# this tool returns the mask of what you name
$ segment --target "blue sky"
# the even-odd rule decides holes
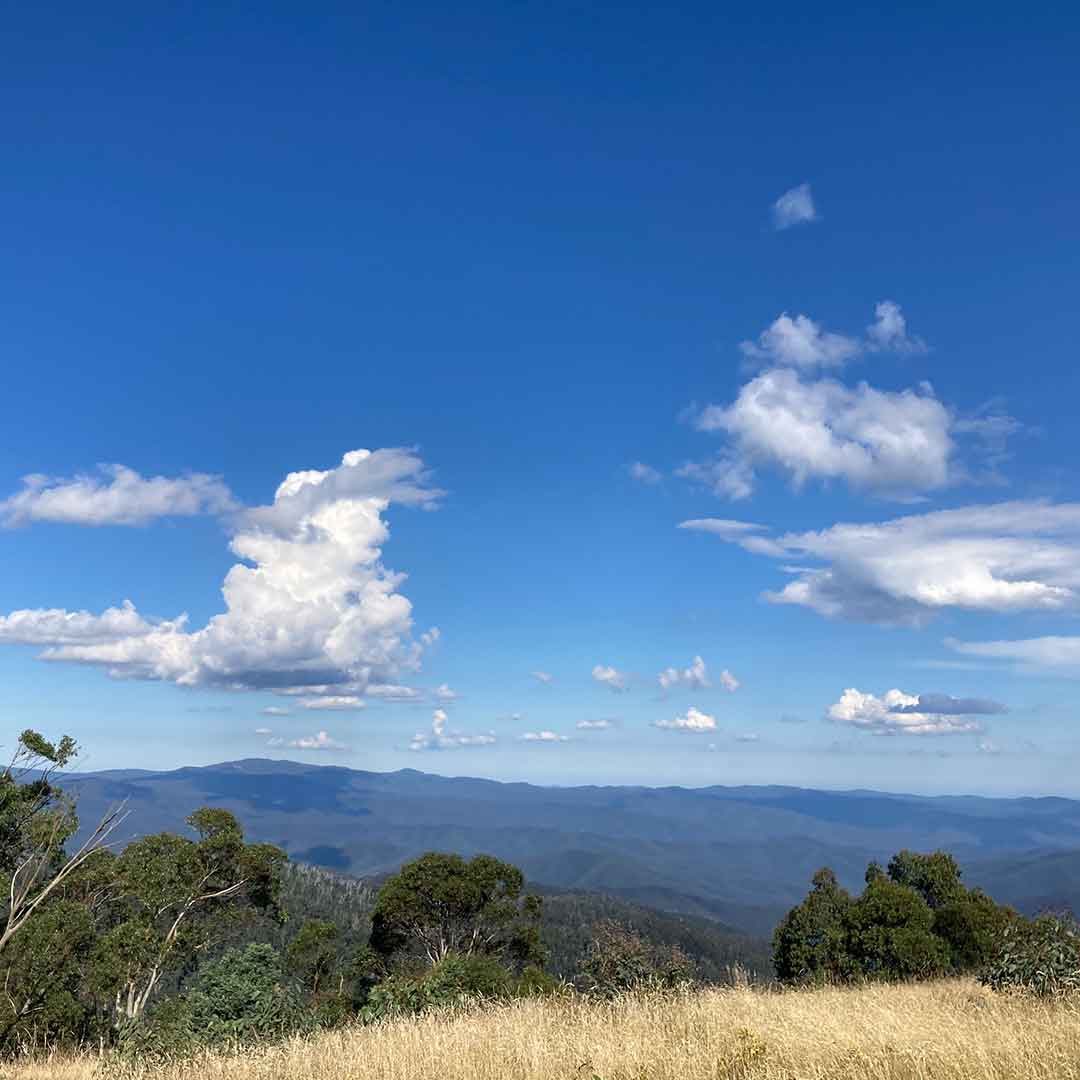
[[[12,14],[0,53],[5,109],[0,312],[0,716],[11,734],[26,724],[79,737],[86,767],[170,767],[257,755],[549,782],[776,783],[913,790],[1079,794],[1080,488],[1075,474],[1076,290],[1080,233],[1080,19],[1072,12],[953,6],[928,12],[782,6],[748,15],[716,7],[390,6],[190,10],[40,5]]]

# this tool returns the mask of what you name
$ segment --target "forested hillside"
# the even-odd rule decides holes
[[[923,798],[861,791],[829,792],[777,787],[687,788],[596,787],[556,788],[429,775],[411,770],[383,774],[278,761],[250,760],[162,773],[125,772],[84,775],[64,782],[78,796],[84,821],[91,821],[116,801],[127,801],[126,838],[177,827],[198,806],[211,805],[232,811],[251,837],[280,846],[293,859],[367,879],[388,873],[429,849],[492,854],[521,866],[529,879],[557,889],[601,892],[652,908],[709,918],[762,938],[803,894],[812,874],[824,864],[833,868],[844,887],[857,887],[868,861],[888,859],[894,851],[947,849],[955,855],[969,879],[1027,913],[1047,905],[1080,907],[1080,826],[1080,802],[1064,799]]]

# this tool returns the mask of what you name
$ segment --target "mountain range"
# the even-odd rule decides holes
[[[950,850],[960,862],[967,882],[1028,913],[1048,907],[1080,909],[1080,802],[1063,798],[926,797],[865,791],[826,791],[775,786],[701,788],[606,786],[550,787],[428,774],[410,769],[379,773],[284,761],[251,759],[163,772],[120,770],[67,776],[65,788],[77,797],[83,825],[91,825],[112,804],[125,801],[129,813],[117,841],[164,830],[179,831],[190,811],[208,804],[233,811],[251,839],[279,844],[292,859],[363,878],[387,873],[429,849],[492,854],[520,865],[531,882],[552,888],[601,892],[661,910],[707,916],[752,935],[767,935],[784,912],[804,895],[813,871],[828,864],[848,887],[858,889],[869,860],[885,861],[898,849]]]

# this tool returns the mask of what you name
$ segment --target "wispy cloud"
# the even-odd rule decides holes
[[[708,532],[745,550],[777,560],[793,580],[780,590],[764,594],[770,602],[807,607],[825,616],[895,625],[921,625],[936,614],[949,609],[1003,613],[1076,610],[1080,605],[1080,503],[1053,503],[1034,500],[971,506],[902,517],[876,524],[838,524],[819,531],[768,536],[751,527],[739,533],[726,520],[713,527],[707,518],[683,522],[679,528]],[[1013,649],[1006,643],[950,643],[953,649],[968,656],[1022,660],[1024,650],[1032,661],[1071,654],[1070,639],[1046,638],[1039,644]]]
[[[545,685],[550,684],[554,681],[554,675],[549,672],[542,670],[535,670],[531,672],[533,678]]]
[[[570,737],[550,730],[541,730],[533,732],[526,732],[519,737],[521,741],[537,743],[560,743],[570,741]]]
[[[809,183],[802,183],[788,190],[773,203],[771,213],[774,228],[779,231],[801,224],[806,224],[819,220]]]
[[[660,483],[663,479],[663,475],[660,471],[649,465],[642,462],[633,462],[626,468],[631,478],[647,486],[654,486]]]
[[[628,675],[611,666],[596,664],[592,670],[592,678],[597,682],[607,687],[614,692],[623,692],[628,689]]]

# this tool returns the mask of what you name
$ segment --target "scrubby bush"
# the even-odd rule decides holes
[[[1080,928],[1073,918],[1045,915],[1032,920],[1015,919],[1003,929],[997,950],[981,977],[984,983],[999,991],[1024,991],[1047,997],[1064,995],[1080,990]]]
[[[597,925],[587,953],[579,965],[578,982],[586,992],[607,996],[640,989],[669,989],[692,983],[695,975],[692,961],[676,946],[659,946],[645,941],[632,929],[613,922],[605,922]]]

